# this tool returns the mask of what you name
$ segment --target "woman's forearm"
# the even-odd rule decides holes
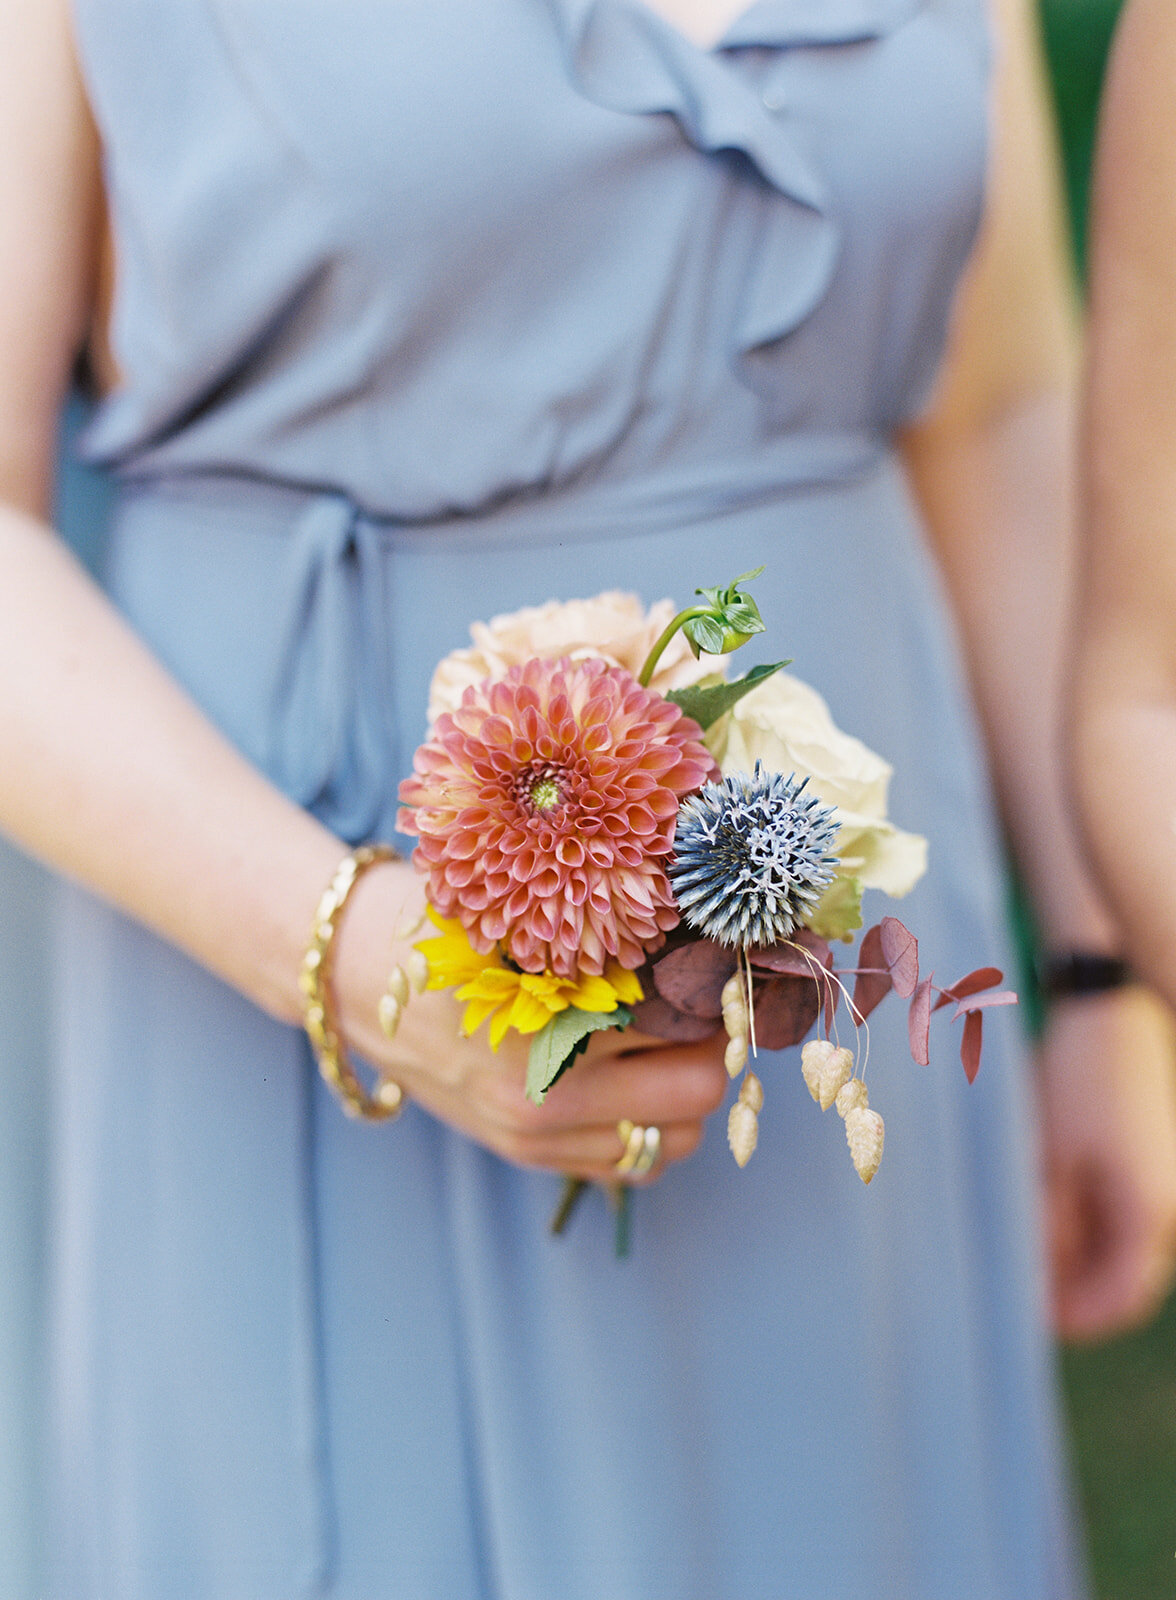
[[[1074,679],[1075,769],[1090,841],[1107,894],[1119,910],[1135,962],[1170,1000],[1176,1001],[1176,409],[1171,382],[1176,365],[1176,123],[1171,88],[1176,66],[1176,19],[1167,0],[1136,0],[1123,15],[1109,72],[1094,195],[1091,266],[1091,327],[1084,446],[1086,532],[1078,659]]]
[[[1072,462],[1072,410],[1067,389],[1062,384],[1029,395],[975,427],[940,437],[910,453],[916,482],[929,518],[960,627],[969,673],[986,733],[1002,814],[1044,936],[1053,945],[1114,950],[1118,936],[1089,873],[1066,788],[1062,733],[1063,682],[1074,589]]]
[[[0,508],[0,827],[30,852],[68,874],[172,941],[279,1018],[298,1016],[297,970],[314,906],[344,849],[332,835],[273,788],[207,720],[128,628],[64,546],[41,524],[19,510]]]

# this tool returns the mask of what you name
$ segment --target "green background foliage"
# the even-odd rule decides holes
[[[1099,92],[1107,52],[1121,0],[1041,0],[1040,6],[1045,44],[1061,132],[1065,173],[1079,263],[1084,261],[1087,201]]]

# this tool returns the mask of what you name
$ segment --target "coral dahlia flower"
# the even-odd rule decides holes
[[[441,916],[459,919],[476,951],[488,954],[497,944],[524,971],[570,978],[579,973],[601,975],[610,957],[632,971],[679,920],[664,868],[672,849],[679,801],[717,772],[697,725],[672,703],[640,685],[628,671],[599,660],[565,660],[532,660],[509,669],[504,678],[467,687],[458,710],[443,714],[414,759],[414,775],[401,784],[400,828],[419,837],[413,863],[428,879],[428,901]]]

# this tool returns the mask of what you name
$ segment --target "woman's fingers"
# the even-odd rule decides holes
[[[578,1060],[537,1107],[525,1095],[526,1066],[523,1052],[505,1047],[498,1058],[487,1055],[457,1083],[413,1075],[406,1087],[425,1108],[515,1164],[558,1171],[600,1182],[613,1181],[625,1146],[617,1127],[623,1121],[660,1130],[661,1143],[655,1167],[647,1178],[691,1154],[701,1140],[705,1119],[722,1103],[728,1083],[720,1052],[711,1041],[697,1046],[665,1046],[631,1055]]]
[[[366,961],[369,941],[358,939],[343,949],[344,1021],[352,1048],[398,1082],[415,1103],[515,1164],[567,1172],[597,1181],[611,1181],[624,1147],[616,1128],[623,1120],[662,1131],[656,1171],[687,1156],[698,1146],[704,1123],[724,1099],[729,1084],[723,1061],[724,1034],[695,1044],[665,1044],[633,1031],[600,1030],[537,1107],[525,1093],[530,1040],[509,1032],[497,1054],[491,1052],[484,1027],[470,1038],[460,1033],[461,1012],[450,995],[428,992],[412,998],[391,1040],[372,1025],[386,969]],[[378,894],[398,890],[394,870],[371,874],[372,914],[389,920]],[[362,916],[368,908],[358,897],[354,910]]]
[[[560,1130],[550,1133],[504,1136],[496,1152],[518,1165],[554,1171],[600,1183],[622,1181],[617,1166],[627,1148],[616,1125]],[[700,1143],[703,1132],[702,1121],[656,1125],[660,1138],[656,1162],[647,1173],[625,1175],[623,1181],[631,1183],[652,1182],[666,1167],[691,1155]]]
[[[491,1113],[505,1130],[539,1135],[591,1125],[616,1125],[623,1117],[641,1125],[704,1120],[721,1104],[729,1084],[719,1048],[709,1041],[693,1046],[668,1046],[630,1056],[617,1056],[577,1061],[549,1092],[542,1106],[534,1106],[524,1095],[525,1076],[513,1070],[495,1074],[492,1067],[485,1088]]]

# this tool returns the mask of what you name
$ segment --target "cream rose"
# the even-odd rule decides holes
[[[839,831],[836,847],[840,860],[837,875],[823,896],[810,926],[824,937],[848,938],[854,928],[861,927],[860,891],[868,886],[898,897],[908,893],[926,869],[927,840],[898,829],[887,818],[887,795],[893,768],[858,739],[838,730],[821,695],[788,673],[777,673],[742,699],[708,731],[704,740],[725,774],[753,771],[757,758],[770,771],[809,777],[811,790],[836,809]]]
[[[454,651],[439,664],[431,681],[428,713],[430,732],[441,714],[456,709],[466,688],[481,681],[501,679],[510,667],[533,658],[546,659],[599,657],[638,676],[653,645],[677,612],[672,601],[663,599],[646,610],[635,595],[612,590],[590,599],[548,603],[493,618],[489,623],[475,622],[471,628],[473,647]],[[714,657],[696,661],[682,632],[677,633],[663,653],[649,687],[660,694],[721,675]]]

